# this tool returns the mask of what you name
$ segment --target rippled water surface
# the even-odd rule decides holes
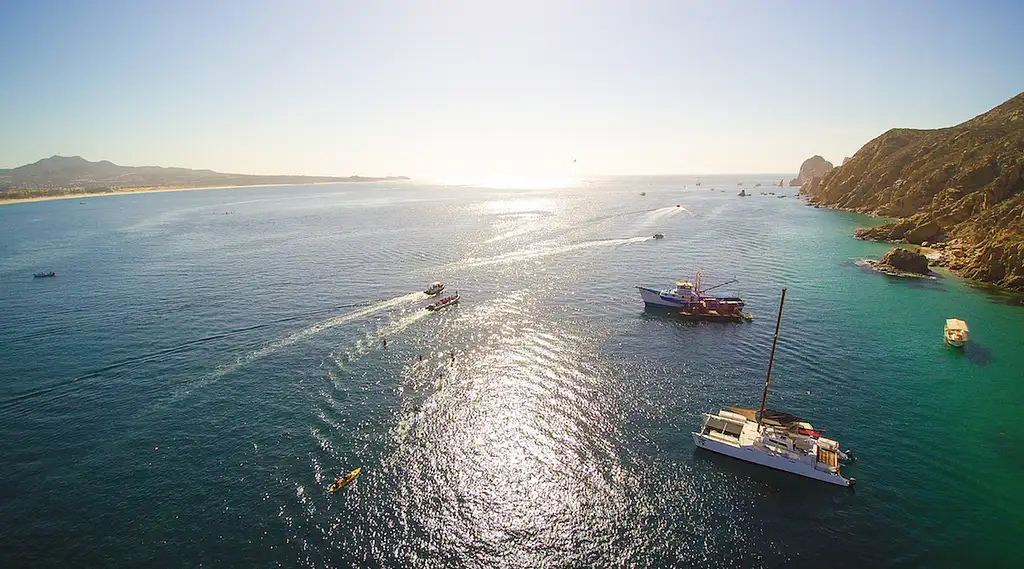
[[[274,566],[344,567],[993,566],[1024,566],[1016,541],[1024,532],[1024,306],[946,275],[935,281],[906,281],[871,273],[854,261],[882,254],[887,246],[853,240],[851,231],[869,218],[806,207],[788,188],[766,197],[767,177],[742,179],[753,197],[737,198],[736,178],[625,178],[592,180],[567,188],[529,190],[370,184],[259,188],[112,196],[0,206],[0,565],[5,567]],[[852,492],[695,450],[690,435],[706,410],[758,404],[781,287],[789,289],[770,405],[799,414],[859,454]],[[743,296],[755,318],[750,324],[688,324],[644,310],[635,285],[663,286],[701,270],[707,284],[739,279],[719,290]],[[422,288],[438,278],[463,295],[460,306],[430,314]],[[963,354],[941,345],[942,322],[953,315],[969,321],[972,341]],[[326,491],[333,478],[359,465],[363,474],[335,496]],[[31,279],[39,270],[56,270],[56,279]]]

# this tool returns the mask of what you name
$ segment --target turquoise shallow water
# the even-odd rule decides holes
[[[1024,305],[959,280],[907,281],[878,275],[855,265],[860,258],[881,256],[887,246],[852,240],[852,230],[871,221],[858,215],[814,209],[791,197],[736,197],[736,178],[643,177],[593,180],[568,188],[529,190],[375,184],[211,190],[27,203],[0,207],[0,566],[94,566],[525,567],[636,566],[1018,567],[1024,559],[1014,540],[1024,533],[1024,349]],[[789,289],[770,405],[799,414],[858,453],[856,490],[840,489],[696,451],[689,434],[707,412],[728,404],[758,405],[780,290]],[[700,270],[712,282],[739,279],[722,290],[744,296],[756,320],[744,325],[688,325],[644,310],[635,285],[662,286]],[[460,306],[439,314],[426,313],[421,289],[439,277],[464,296]],[[966,353],[942,346],[942,322],[951,315],[968,320],[972,333]],[[364,468],[356,484],[333,497],[325,491],[334,477],[357,466]],[[38,270],[55,270],[57,279],[31,279]]]

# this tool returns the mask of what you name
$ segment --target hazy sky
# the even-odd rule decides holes
[[[1024,90],[1024,2],[854,1],[599,1],[519,0],[306,2],[6,1],[0,3],[0,167],[18,166],[57,153],[132,165],[171,165],[250,173],[405,175],[433,179],[485,176],[577,176],[607,173],[721,173],[792,172],[812,153],[837,162],[891,126],[930,128],[959,123]]]

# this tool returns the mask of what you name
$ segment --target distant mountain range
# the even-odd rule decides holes
[[[0,199],[6,199],[80,193],[111,192],[148,187],[184,187],[233,186],[275,184],[299,184],[333,182],[359,182],[407,180],[404,176],[375,177],[274,176],[222,173],[204,169],[170,168],[153,166],[133,167],[121,166],[108,161],[91,162],[79,156],[68,157],[55,156],[12,169],[0,169]]]

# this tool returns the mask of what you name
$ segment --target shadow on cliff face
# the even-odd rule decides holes
[[[991,350],[976,342],[972,341],[965,346],[965,355],[970,362],[976,365],[982,366],[986,366],[994,360]]]
[[[968,285],[973,289],[982,294],[990,301],[994,303],[1003,305],[1024,307],[1024,294],[1015,293],[987,284],[968,281]]]
[[[927,290],[943,292],[948,292],[938,278],[912,278],[883,274],[883,275],[886,279],[900,282],[909,287],[923,290]]]

